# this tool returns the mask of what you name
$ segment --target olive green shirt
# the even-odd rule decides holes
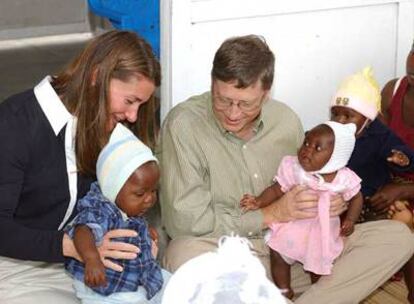
[[[263,217],[261,210],[250,211],[243,214],[239,204],[244,193],[258,195],[271,184],[282,157],[286,155],[295,155],[303,139],[303,129],[297,115],[285,104],[272,100],[267,101],[263,106],[261,114],[255,122],[255,135],[247,142],[236,137],[221,126],[212,109],[211,93],[207,92],[179,104],[170,111],[163,124],[158,154],[161,166],[161,195],[160,200],[163,223],[169,236],[173,238],[180,236],[193,236],[216,237],[233,232],[241,236],[252,238],[262,237]]]

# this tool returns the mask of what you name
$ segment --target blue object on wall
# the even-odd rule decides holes
[[[160,33],[159,0],[88,0],[91,11],[97,15],[107,18],[116,29],[132,30],[148,41],[151,45],[156,56],[159,58],[160,54]]]

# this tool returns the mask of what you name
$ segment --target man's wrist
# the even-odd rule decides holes
[[[280,220],[281,216],[280,217],[280,212],[277,204],[273,203],[261,209],[263,213],[263,224],[266,228],[267,227],[272,223],[281,221]]]

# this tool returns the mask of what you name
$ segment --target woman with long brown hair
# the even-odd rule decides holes
[[[6,303],[37,303],[41,300],[52,303],[78,303],[71,288],[71,280],[63,271],[64,256],[80,259],[72,242],[62,229],[76,214],[76,201],[85,195],[95,177],[95,166],[99,152],[107,142],[116,123],[121,122],[128,126],[147,145],[153,148],[157,132],[155,88],[160,85],[160,66],[148,43],[133,32],[123,31],[109,31],[93,39],[73,62],[55,76],[45,78],[34,88],[10,97],[0,105],[0,141],[2,145],[0,152],[0,298]],[[130,259],[135,257],[139,249],[127,243],[111,241],[111,238],[135,236],[135,231],[117,230],[108,233],[99,250],[105,265],[117,270],[122,270],[117,264],[107,258],[120,259]]]

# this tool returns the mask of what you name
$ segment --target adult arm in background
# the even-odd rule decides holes
[[[414,198],[414,184],[404,184],[390,183],[380,188],[370,199],[373,207],[377,210],[381,212],[386,212],[388,208],[394,201],[399,200],[405,200]],[[385,122],[388,123],[390,118],[389,115],[389,108],[391,104],[394,88],[397,79],[393,79],[386,84],[383,89],[381,93],[382,98],[381,103],[382,114]],[[407,155],[410,159],[410,164],[408,169],[412,171],[414,166],[413,162],[412,153],[411,156]],[[397,137],[396,139],[392,139],[403,145],[402,141]],[[403,152],[407,153],[406,149]],[[397,150],[400,148],[396,148]],[[409,150],[408,154],[410,154]]]
[[[383,122],[384,120],[387,125],[390,119],[389,114],[389,108],[391,104],[395,84],[398,79],[393,79],[386,83],[384,87],[381,92],[381,112],[383,119],[384,117]]]

